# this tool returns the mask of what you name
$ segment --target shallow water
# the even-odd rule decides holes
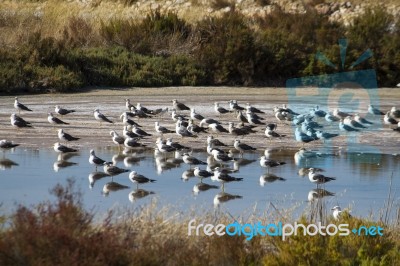
[[[59,155],[51,149],[38,150],[17,148],[13,151],[6,152],[0,161],[0,173],[1,183],[0,192],[1,211],[10,212],[18,204],[32,205],[47,200],[56,199],[48,192],[57,184],[66,185],[68,178],[73,178],[83,194],[84,207],[101,214],[112,208],[136,208],[157,199],[159,207],[170,205],[181,211],[197,209],[203,211],[212,210],[217,207],[215,199],[222,189],[214,188],[196,194],[192,188],[201,181],[196,177],[182,178],[190,167],[184,163],[170,164],[171,169],[162,168],[151,150],[133,153],[128,156],[120,154],[113,148],[96,148],[96,154],[103,159],[116,162],[119,167],[136,171],[150,178],[157,179],[155,183],[140,185],[139,188],[151,193],[147,195],[137,193],[137,199],[132,194],[138,189],[128,178],[128,172],[114,177],[113,181],[130,188],[103,193],[104,186],[111,181],[111,177],[103,177],[90,184],[89,176],[96,168],[88,163],[89,149],[82,149],[79,153],[67,155],[72,157],[60,161]],[[261,214],[272,204],[276,209],[293,209],[294,214],[304,213],[309,206],[308,198],[309,192],[316,188],[307,178],[299,175],[299,168],[304,167],[318,167],[325,170],[324,175],[337,177],[335,181],[325,184],[324,189],[334,194],[323,199],[327,207],[338,205],[349,208],[353,215],[368,217],[372,214],[375,220],[379,218],[379,210],[382,210],[391,188],[395,206],[400,204],[400,155],[345,153],[338,151],[329,151],[331,155],[327,155],[302,161],[296,165],[293,150],[272,150],[269,158],[284,161],[288,164],[271,169],[269,173],[285,179],[260,184],[260,176],[268,172],[258,164],[261,152],[245,154],[239,165],[239,171],[230,175],[243,178],[243,182],[233,182],[225,185],[225,193],[242,197],[218,204],[218,206],[233,215],[239,215],[254,208]],[[194,151],[193,155],[202,160],[207,161],[207,153]],[[220,187],[219,183],[206,179],[202,182]],[[169,162],[173,159],[173,154],[167,157]],[[103,172],[103,167],[97,167],[99,172]],[[234,167],[232,162],[229,167]]]

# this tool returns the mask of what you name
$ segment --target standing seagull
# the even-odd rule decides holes
[[[72,148],[70,148],[59,143],[55,143],[54,146],[54,150],[57,152],[64,153],[73,152],[77,152],[77,150]]]
[[[16,144],[11,141],[8,141],[4,139],[2,140],[0,140],[0,148],[4,150],[13,148],[18,146],[21,144]]]
[[[14,107],[18,110],[19,114],[21,110],[22,111],[31,111],[31,112],[33,111],[26,106],[18,101],[18,97],[15,97]]]
[[[25,121],[24,119],[15,114],[12,114],[10,117],[11,121],[11,125],[18,128],[27,127],[32,127],[30,122]]]
[[[398,124],[398,121],[392,117],[390,115],[390,111],[389,111],[385,114],[384,119],[384,123],[388,125],[393,125]]]
[[[161,134],[161,137],[163,134],[170,133],[174,133],[174,131],[172,131],[163,126],[160,126],[158,121],[156,121],[155,124],[155,128],[156,132]]]
[[[371,105],[368,105],[368,111],[370,114],[379,115],[383,115],[386,113],[384,113],[377,108]]]
[[[184,153],[182,157],[184,163],[189,164],[191,168],[192,165],[198,165],[202,164],[203,165],[207,165],[207,163],[200,160],[192,156],[187,153]]]
[[[94,118],[99,121],[100,121],[100,126],[103,121],[105,122],[112,123],[114,123],[106,117],[106,116],[101,113],[100,113],[99,109],[95,109],[94,112]]]
[[[120,151],[121,147],[120,145],[123,145],[125,140],[125,138],[124,137],[119,135],[118,133],[113,130],[109,132],[112,137],[112,141],[116,144],[118,145]]]
[[[129,170],[120,168],[116,166],[114,166],[112,162],[105,162],[104,165],[104,172],[112,177],[119,174],[126,172],[129,172]]]
[[[92,149],[90,150],[89,163],[95,165],[97,171],[97,166],[104,165],[105,161],[104,160],[100,158],[95,155],[95,151]]]
[[[216,102],[214,104],[214,109],[215,111],[218,115],[223,114],[224,114],[231,112],[223,107],[219,106],[219,104],[220,103]]]
[[[57,124],[66,124],[68,125],[69,123],[63,121],[56,117],[54,117],[52,113],[48,113],[48,117],[47,118],[49,123],[54,124],[52,125]]]
[[[56,105],[55,108],[55,113],[57,113],[61,115],[66,115],[70,113],[77,112],[74,110],[70,109],[70,110],[62,108],[58,105]]]
[[[58,129],[58,137],[60,140],[61,141],[67,142],[72,141],[76,141],[80,139],[81,138],[71,136],[70,134],[64,132],[63,129]]]
[[[268,173],[271,167],[274,167],[286,164],[286,162],[281,162],[266,158],[266,156],[262,156],[261,158],[260,156],[260,166],[261,166],[268,169]]]
[[[242,156],[245,151],[253,151],[257,149],[255,148],[250,146],[244,143],[241,143],[240,140],[236,139],[235,138],[234,144],[234,148],[239,151]]]
[[[132,171],[129,175],[129,178],[132,182],[137,184],[137,188],[139,184],[150,183],[156,182],[156,180],[152,179],[150,179],[142,175],[137,173],[136,171]]]
[[[336,180],[336,178],[332,177],[328,177],[321,174],[317,173],[316,169],[312,168],[309,169],[309,174],[308,174],[310,182],[314,183],[318,184],[316,185],[323,184],[329,182],[333,180]]]
[[[190,110],[190,108],[184,104],[180,102],[175,99],[172,100],[173,106],[173,108],[179,111]]]
[[[205,117],[197,113],[196,112],[194,108],[189,109],[191,110],[190,117],[192,118],[190,119],[202,121],[204,118]]]

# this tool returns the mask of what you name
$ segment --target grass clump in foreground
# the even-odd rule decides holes
[[[57,185],[51,192],[58,198],[54,203],[46,202],[31,208],[21,206],[9,217],[1,217],[3,225],[0,232],[0,265],[182,265],[400,265],[400,236],[398,226],[380,225],[385,227],[385,235],[381,237],[361,236],[332,237],[310,236],[292,236],[284,242],[278,237],[255,237],[247,242],[244,236],[187,236],[188,222],[194,218],[187,214],[172,213],[171,211],[159,210],[152,205],[124,215],[118,218],[110,212],[102,222],[94,221],[94,215],[83,209],[80,193],[74,192],[74,181],[69,181],[67,186]],[[196,216],[197,223],[226,224],[233,223],[232,218],[223,213],[215,214],[208,213],[201,216]],[[349,223],[350,228],[361,225],[373,225],[371,221],[355,218],[351,218],[342,222]],[[254,217],[238,223],[254,223],[259,221],[264,224],[273,222],[270,217]],[[303,217],[299,222],[307,224],[307,220]],[[291,221],[281,221],[286,223]]]

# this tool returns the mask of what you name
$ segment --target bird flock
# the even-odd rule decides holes
[[[214,117],[208,117],[176,99],[171,100],[173,105],[157,109],[146,108],[139,103],[133,105],[129,99],[125,99],[125,106],[120,105],[124,110],[119,117],[121,121],[114,121],[104,114],[97,107],[93,112],[93,119],[99,122],[100,128],[111,124],[110,141],[116,145],[121,153],[128,154],[138,149],[154,149],[154,155],[158,173],[161,174],[164,170],[174,168],[182,162],[190,167],[181,177],[186,178],[193,176],[198,177],[200,181],[193,188],[193,193],[220,188],[203,181],[208,178],[221,184],[221,191],[214,200],[215,204],[242,197],[225,192],[225,183],[240,182],[243,178],[235,177],[234,173],[238,172],[238,164],[246,162],[245,154],[258,152],[265,148],[268,142],[292,137],[302,146],[293,156],[297,165],[304,159],[311,165],[313,159],[323,155],[306,149],[304,144],[320,140],[325,142],[341,135],[358,134],[375,124],[359,114],[350,114],[338,109],[324,111],[318,106],[311,107],[309,112],[301,114],[285,105],[275,107],[271,110],[260,109],[248,103],[243,107],[235,100],[228,101],[225,108],[219,101],[214,103]],[[112,181],[105,185],[103,192],[106,196],[111,191],[129,188],[114,181],[114,177],[121,174],[126,174],[130,181],[137,186],[129,198],[136,199],[155,193],[150,191],[139,189],[139,185],[156,182],[156,179],[149,178],[131,169],[119,168],[115,163],[99,158],[92,149],[89,156],[89,163],[94,165],[96,171],[89,176],[92,187],[95,181],[109,175]],[[59,142],[54,143],[54,150],[61,154],[74,153],[79,152],[77,148],[69,147],[68,143],[82,139],[66,132],[69,124],[61,119],[62,116],[72,116],[78,111],[55,105],[54,113],[48,112],[47,121],[54,127],[64,127],[56,129]],[[337,179],[320,174],[324,170],[312,167],[302,170],[317,187],[309,195],[309,201],[333,195],[320,186]],[[366,111],[373,116],[382,117],[383,124],[388,125],[393,131],[400,132],[400,110],[393,107],[385,113],[369,104]],[[285,179],[270,173],[270,169],[284,165],[287,162],[271,159],[268,147],[259,159],[259,165],[267,171],[260,178],[260,184]],[[14,107],[18,111],[18,115],[14,113],[10,116],[11,125],[19,130],[35,127],[32,123],[22,118],[21,112],[34,112],[15,97]],[[208,155],[207,162],[195,157],[193,151],[192,139],[204,139],[204,149]],[[266,144],[252,145],[245,139],[257,132],[263,132],[267,140]],[[15,148],[20,145],[4,139],[0,141],[0,148],[4,150]],[[338,134],[324,131],[325,124],[333,125],[337,122]],[[292,127],[294,132],[293,137],[279,132],[280,127]],[[178,136],[182,142],[173,141],[172,136]],[[115,131],[115,125],[121,126],[122,132]],[[233,137],[233,142],[227,143],[227,136]],[[333,209],[338,214],[341,210],[338,205]],[[154,128],[150,127],[148,121],[151,117]],[[103,172],[97,171],[97,167],[103,167]],[[171,117],[166,122],[165,114]]]

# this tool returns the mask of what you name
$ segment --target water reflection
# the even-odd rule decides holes
[[[4,157],[0,159],[0,169],[3,170],[10,169],[15,166],[18,166],[19,164],[15,162],[14,161]]]
[[[358,213],[368,215],[371,209],[381,209],[384,205],[390,184],[390,177],[393,171],[392,190],[399,196],[400,184],[399,171],[400,163],[399,156],[364,153],[346,153],[344,149],[331,151],[329,156],[315,156],[296,166],[294,155],[299,150],[281,149],[266,150],[259,153],[246,153],[243,158],[238,159],[234,162],[216,162],[213,157],[202,151],[193,151],[192,156],[208,164],[200,167],[213,175],[207,178],[196,177],[193,168],[183,162],[181,152],[159,153],[152,149],[126,150],[119,152],[117,148],[97,147],[95,150],[99,157],[107,161],[112,161],[112,165],[95,170],[88,160],[89,150],[81,149],[79,153],[57,154],[52,149],[34,150],[17,149],[6,158],[0,159],[0,170],[8,169],[7,174],[2,176],[2,186],[0,190],[0,202],[11,205],[20,199],[15,196],[23,194],[25,200],[31,204],[46,199],[49,189],[71,177],[81,180],[85,204],[90,208],[96,206],[102,210],[112,208],[116,202],[123,204],[146,204],[154,197],[147,197],[153,195],[160,199],[161,205],[175,204],[184,202],[184,208],[189,208],[194,205],[216,206],[227,205],[232,213],[239,213],[259,202],[268,204],[273,202],[275,207],[293,209],[300,205],[299,213],[306,209],[315,215],[319,213],[310,208],[318,208],[324,203],[329,209],[336,205],[344,207],[356,203]],[[307,176],[310,167],[324,171],[324,175],[338,177],[326,186],[316,187],[306,178],[297,178]],[[133,185],[128,177],[133,170],[158,181],[151,184],[151,190],[138,189],[128,190]],[[270,173],[260,166],[259,158],[262,154],[272,160],[283,161],[287,163],[276,168]],[[215,177],[216,166],[221,173],[243,179],[241,182],[231,182],[225,186],[214,182],[223,182]],[[117,173],[107,168],[123,169]],[[327,151],[312,151],[320,154]],[[395,202],[400,200],[397,195]],[[29,168],[29,175],[25,174]],[[101,197],[110,195],[113,197]]]
[[[130,187],[125,185],[112,181],[107,183],[103,186],[103,188],[102,192],[104,196],[108,196],[110,192],[116,192],[120,190],[128,189]]]
[[[129,200],[129,201],[133,203],[139,199],[146,197],[150,195],[154,194],[156,193],[152,191],[148,191],[143,189],[138,189],[131,191],[128,196]]]

